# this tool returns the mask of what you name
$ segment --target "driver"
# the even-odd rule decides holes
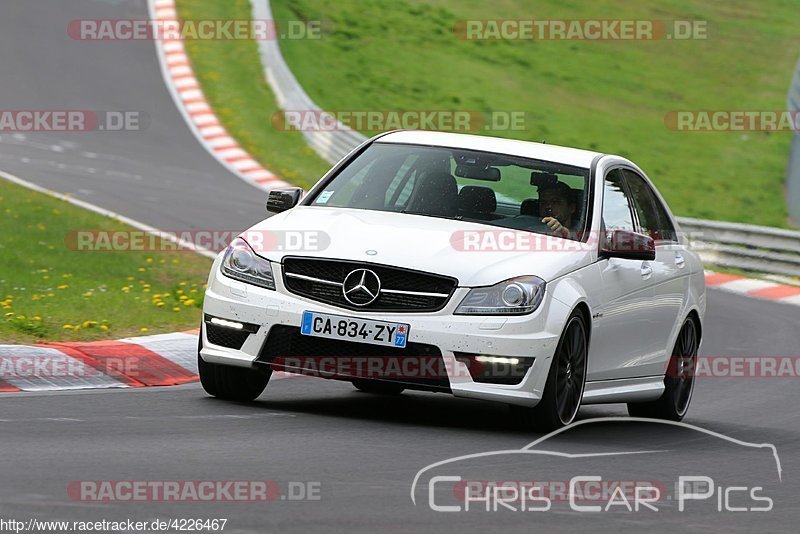
[[[571,188],[566,184],[562,182],[555,182],[554,184],[539,186],[538,190],[539,196],[539,210],[542,217],[542,223],[546,224],[554,234],[565,238],[575,228],[573,227],[577,222],[577,205],[573,197]]]

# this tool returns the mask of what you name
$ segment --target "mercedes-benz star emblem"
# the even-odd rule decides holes
[[[342,288],[344,298],[350,303],[357,306],[367,306],[376,300],[380,293],[381,284],[378,276],[372,271],[368,269],[356,269],[348,274],[344,279]]]

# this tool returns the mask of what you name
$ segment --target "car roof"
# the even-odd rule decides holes
[[[548,144],[485,136],[466,134],[430,131],[410,130],[404,130],[387,133],[375,141],[381,143],[414,144],[469,149],[516,156],[553,162],[586,168],[590,168],[593,160],[602,154],[597,152]]]

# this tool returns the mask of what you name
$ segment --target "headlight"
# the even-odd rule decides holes
[[[271,266],[269,261],[256,255],[246,241],[240,237],[233,240],[225,252],[221,265],[221,272],[227,277],[264,288],[275,290],[275,284]]]
[[[535,276],[524,276],[504,281],[492,286],[475,288],[471,289],[454,313],[461,315],[521,315],[530,313],[537,309],[543,300],[545,289],[545,281]]]

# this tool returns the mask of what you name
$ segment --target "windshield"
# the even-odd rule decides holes
[[[588,221],[589,169],[550,162],[472,150],[400,144],[374,143],[307,201],[305,205],[387,211],[476,222],[492,226],[544,233],[554,233],[565,238],[579,240]]]

